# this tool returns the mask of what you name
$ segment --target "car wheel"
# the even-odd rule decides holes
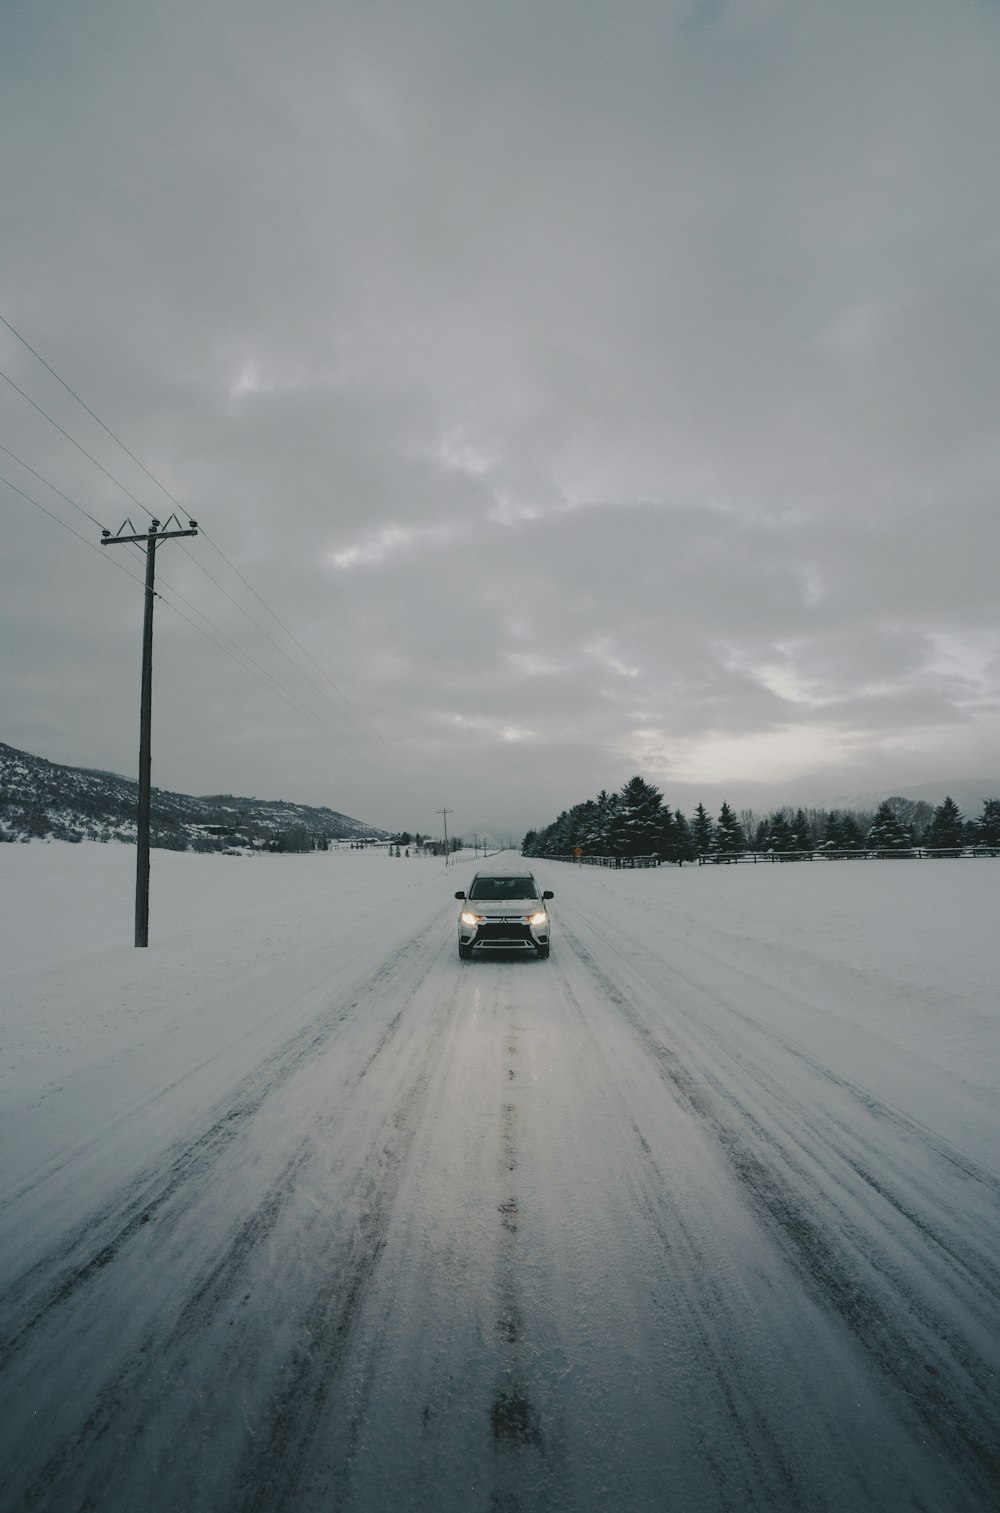
[[[468,960],[472,958],[473,952],[472,946],[460,943],[458,947],[459,955],[462,960]]]
[[[549,956],[550,947],[548,944],[542,945],[536,947],[538,959],[547,959]]]

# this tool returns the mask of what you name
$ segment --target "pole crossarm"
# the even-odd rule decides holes
[[[135,532],[131,520],[126,520],[115,535],[106,529],[102,530],[101,546],[121,544],[155,541],[193,536],[198,534],[197,521],[189,520],[189,529],[180,528],[180,522],[176,521],[178,528],[173,530],[168,529],[171,520],[177,520],[177,516],[171,516],[162,529],[159,521],[155,519],[151,520],[150,529],[145,532]],[[133,534],[124,534],[126,524],[132,527]]]
[[[125,536],[117,535],[104,537],[100,544],[104,546],[123,543],[146,542],[152,539],[161,540],[181,537],[194,536],[198,534],[197,529],[188,529],[169,532],[163,531],[159,532],[153,531],[146,533]]]

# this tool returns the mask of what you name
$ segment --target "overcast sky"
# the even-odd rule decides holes
[[[961,779],[1000,789],[1000,430],[1000,8],[991,0],[530,0],[330,0],[302,3],[7,0],[0,12],[1,313],[209,533],[158,550],[152,779],[159,787],[322,802],[376,824],[430,830],[444,805],[452,828],[527,829],[639,770],[676,805],[805,801]],[[0,738],[54,760],[136,773],[141,628],[143,564],[122,547],[94,551],[0,484]],[[0,474],[96,544],[100,531],[48,484],[112,529],[149,516],[0,379]],[[3,325],[1,369],[161,520],[174,506]],[[232,642],[306,706],[322,730],[237,664]],[[190,621],[207,615],[229,656],[169,608],[170,584]],[[310,684],[221,592],[225,588],[305,672]]]

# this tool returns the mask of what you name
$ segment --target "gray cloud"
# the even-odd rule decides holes
[[[994,771],[1000,642],[996,605],[998,166],[995,151],[998,15],[980,4],[803,7],[767,0],[742,5],[460,4],[130,6],[101,0],[79,12],[46,3],[6,7],[0,56],[7,316],[181,500],[387,742],[415,785],[403,789],[385,751],[342,720],[176,547],[163,551],[161,573],[358,749],[353,756],[263,689],[164,607],[158,614],[156,780],[172,788],[253,790],[325,801],[375,821],[426,828],[445,801],[460,825],[524,826],[640,768],[679,797],[830,792]],[[4,490],[6,549],[0,571],[5,738],[61,760],[132,769],[139,588]],[[0,440],[112,528],[137,508],[1,383]],[[0,365],[152,509],[170,506],[2,326]],[[190,550],[279,639],[278,629],[204,540]],[[2,472],[92,537],[95,528],[5,459]]]

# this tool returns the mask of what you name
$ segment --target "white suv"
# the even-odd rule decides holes
[[[526,872],[481,871],[475,875],[468,892],[458,891],[454,896],[463,902],[458,921],[458,950],[461,958],[469,959],[475,954],[488,950],[531,951],[541,958],[548,958],[550,946],[550,921],[546,901],[554,896],[551,891],[541,891],[532,875]]]

